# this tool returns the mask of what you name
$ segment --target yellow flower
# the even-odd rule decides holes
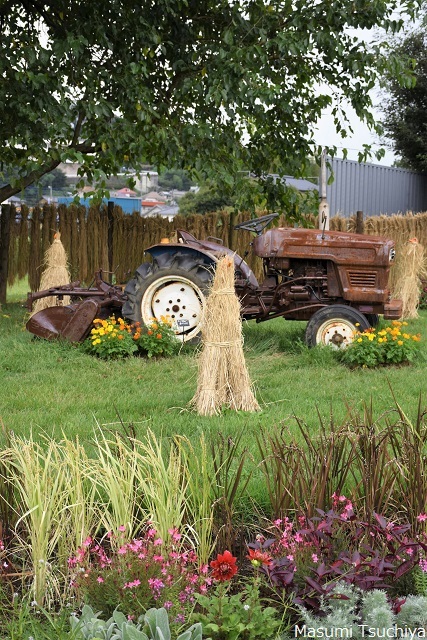
[[[93,344],[100,344],[101,342],[101,341],[98,337],[94,342]]]
[[[383,338],[378,338],[378,343],[383,343]]]
[[[405,320],[404,322],[402,322],[403,327],[404,326],[408,326],[408,324]]]
[[[401,346],[403,345],[403,341],[402,340],[398,340],[398,345]]]
[[[384,336],[386,335],[386,331],[384,330],[382,330],[378,332],[379,337],[380,336]]]
[[[357,341],[359,343],[363,342],[363,339],[362,338],[358,338]]]
[[[105,331],[104,328],[100,328],[98,331],[99,335],[103,335],[101,336],[105,335]]]
[[[97,334],[98,332],[99,331],[95,328],[94,327],[91,331],[91,334]]]

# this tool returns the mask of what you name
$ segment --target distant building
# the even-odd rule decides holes
[[[277,174],[269,174],[268,178],[269,177],[273,178],[274,184],[276,181],[281,179],[288,187],[292,187],[296,189],[301,192],[315,191],[319,191],[318,185],[306,179],[295,178],[292,176],[283,176],[281,177]]]
[[[111,193],[112,197],[118,197],[116,198],[127,197],[136,197],[137,193],[129,188],[125,187],[123,188],[115,191]]]
[[[150,208],[143,208],[142,213],[142,217],[160,217],[164,219],[167,218],[170,222],[178,214],[179,210],[179,205],[158,204]]]

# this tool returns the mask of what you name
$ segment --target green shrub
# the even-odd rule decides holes
[[[389,326],[371,328],[356,334],[352,343],[345,349],[336,353],[343,363],[352,367],[358,366],[371,368],[382,365],[405,364],[413,361],[418,351],[418,344],[420,340],[420,335],[408,334],[405,329],[407,322],[393,321]]]
[[[150,358],[160,356],[171,356],[177,353],[180,346],[180,342],[176,336],[171,319],[167,316],[161,316],[160,320],[153,318],[150,324],[145,327],[137,327],[134,338],[139,350],[145,355]]]
[[[106,320],[96,319],[93,321],[94,327],[91,331],[91,335],[83,344],[84,350],[91,355],[95,355],[102,359],[119,359],[127,357],[136,352],[138,347],[132,333],[131,327],[121,318],[110,317]]]

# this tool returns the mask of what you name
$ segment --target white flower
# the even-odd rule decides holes
[[[250,608],[251,607],[247,604],[245,604],[243,608],[245,609],[243,610],[249,610]]]

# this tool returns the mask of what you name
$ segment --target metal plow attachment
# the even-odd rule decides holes
[[[100,306],[98,302],[91,299],[87,299],[75,305],[63,306],[53,306],[38,312],[29,319],[26,325],[27,330],[39,337],[50,340],[58,338],[62,338],[74,342],[78,342],[84,340],[89,333],[93,321],[99,314]]]
[[[27,303],[27,308],[31,311],[33,303],[37,299],[56,296],[60,301],[65,295],[80,299],[67,306],[52,306],[38,312],[31,316],[26,325],[28,331],[41,338],[52,340],[60,338],[73,342],[83,341],[89,334],[94,319],[98,317],[103,319],[115,312],[120,312],[125,298],[120,287],[110,285],[102,280],[100,272],[95,275],[94,287],[82,288],[78,282],[39,292],[28,294]]]

